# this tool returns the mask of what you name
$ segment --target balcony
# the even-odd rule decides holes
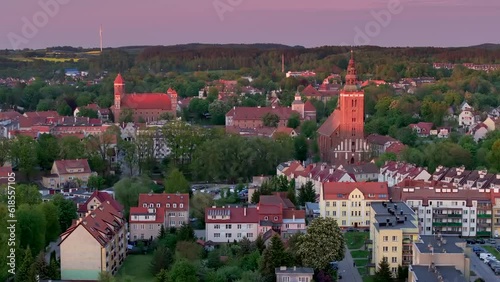
[[[494,226],[500,226],[500,222],[496,222],[495,221]]]
[[[492,214],[477,214],[477,218],[491,218],[492,216]]]
[[[406,239],[403,239],[403,244],[407,245],[408,244],[412,244],[412,240],[408,238],[404,238]]]
[[[479,231],[475,234],[478,236],[483,237],[487,237],[491,236],[491,231]]]
[[[462,216],[462,214],[455,214],[452,213],[448,214],[448,217],[459,218],[463,217]]]
[[[462,222],[433,222],[432,225],[435,226],[455,226],[460,227],[462,226]]]

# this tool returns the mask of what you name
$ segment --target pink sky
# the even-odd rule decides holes
[[[151,0],[144,1],[118,0],[38,0],[42,2],[66,2],[53,17],[49,16],[47,24],[40,27],[32,38],[26,38],[23,34],[23,16],[33,23],[33,16],[45,13],[37,1],[29,0],[4,1],[0,13],[0,49],[13,48],[11,37],[16,36],[24,38],[17,48],[39,48],[64,45],[88,47],[97,47],[99,42],[98,34],[99,24],[103,25],[105,47],[140,45],[169,45],[198,42],[205,43],[278,43],[290,45],[314,46],[346,44],[350,45],[365,44],[385,46],[465,46],[486,43],[500,43],[498,28],[500,24],[500,0],[312,0],[308,1],[286,0]],[[385,27],[375,22],[373,13],[388,12],[388,2],[398,2],[401,13],[393,14]],[[215,2],[228,5],[235,4],[221,16],[214,6]],[[365,36],[359,35],[359,30],[364,31],[367,26],[380,29]]]

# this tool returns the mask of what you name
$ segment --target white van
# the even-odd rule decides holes
[[[494,256],[490,253],[481,253],[480,255],[480,259],[483,260],[485,260],[487,258],[492,257]]]

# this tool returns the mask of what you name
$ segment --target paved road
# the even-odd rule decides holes
[[[345,258],[340,262],[339,263],[339,272],[342,276],[342,280],[340,281],[357,282],[361,282],[363,281],[357,269],[353,266],[353,262],[354,262],[349,250],[346,247]]]
[[[472,252],[470,256],[471,270],[475,272],[477,276],[481,277],[482,278],[487,282],[492,281],[500,281],[500,277],[495,275],[494,273],[489,266],[482,261]],[[477,280],[477,277],[473,278]]]
[[[53,250],[54,251],[56,252],[56,259],[59,259],[60,257],[60,248],[58,245],[60,241],[60,237],[56,242],[50,242],[46,249],[45,258],[48,264],[49,262],[50,264],[50,256]]]

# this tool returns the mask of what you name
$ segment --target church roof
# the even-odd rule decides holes
[[[304,109],[307,112],[317,111],[316,110],[314,106],[310,101],[311,100],[309,100],[305,102]]]
[[[327,136],[331,136],[336,129],[340,126],[341,120],[341,111],[338,109],[336,109],[321,126],[318,130],[319,134]]]
[[[120,73],[119,73],[116,78],[114,82],[116,84],[124,84],[124,80]]]
[[[162,93],[143,93],[141,94],[127,94],[122,97],[122,107],[126,108],[135,109],[152,109],[171,110],[172,108],[171,101],[170,97],[166,94]]]

